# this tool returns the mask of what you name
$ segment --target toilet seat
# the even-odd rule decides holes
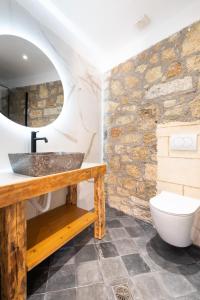
[[[196,211],[200,206],[200,200],[195,199],[193,198],[182,196],[177,194],[164,191],[158,195],[150,199],[150,205],[164,213],[179,216],[188,216],[194,214]]]

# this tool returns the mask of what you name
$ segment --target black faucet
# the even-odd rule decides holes
[[[46,144],[48,141],[49,140],[45,137],[37,137],[37,133],[40,131],[32,131],[31,134],[31,152],[34,153],[36,152],[36,144],[38,140],[44,140]]]

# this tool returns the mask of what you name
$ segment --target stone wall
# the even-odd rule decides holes
[[[10,119],[20,124],[24,125],[25,96],[26,92],[28,93],[29,104],[28,107],[28,127],[39,127],[47,125],[54,121],[59,115],[63,105],[64,97],[63,93],[63,89],[61,81],[54,81],[52,82],[43,83],[41,84],[28,86],[15,88],[10,91]]]
[[[156,192],[157,166],[157,141],[156,134],[157,124],[175,121],[181,121],[188,122],[200,119],[200,80],[199,76],[200,66],[200,21],[189,27],[158,43],[149,49],[113,69],[109,74],[106,74],[104,94],[105,98],[104,127],[104,158],[108,166],[108,174],[106,178],[106,194],[110,205],[142,219],[150,220],[149,205],[148,201]]]
[[[6,116],[8,112],[8,89],[0,85],[0,113],[1,113]]]

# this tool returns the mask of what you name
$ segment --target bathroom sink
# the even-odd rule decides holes
[[[57,173],[64,172],[75,169],[79,169],[81,167],[84,157],[84,153],[72,152],[73,153],[61,152],[40,152],[36,153],[16,153],[8,154],[11,165],[13,172],[24,175],[36,177],[48,175]]]

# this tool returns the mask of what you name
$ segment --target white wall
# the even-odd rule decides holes
[[[38,151],[80,151],[88,153],[86,160],[92,162],[98,162],[101,158],[101,82],[99,74],[68,46],[67,50],[69,59],[66,63],[59,55],[55,47],[53,47],[44,34],[39,25],[29,14],[13,1],[0,0],[0,34],[10,34],[22,37],[30,41],[40,48],[50,59],[55,66],[59,74],[63,84],[65,102],[61,113],[57,120],[48,126],[40,129],[39,135],[48,137],[49,143],[38,142]],[[11,168],[8,159],[8,153],[17,152],[25,152],[30,150],[30,133],[32,129],[23,127],[8,120],[2,115],[0,115],[0,171],[3,172]],[[92,199],[85,197],[88,199],[83,199],[79,205],[88,209],[92,207]],[[54,201],[53,206],[63,203],[64,199],[63,193],[58,193]],[[92,183],[86,183],[83,187],[83,194],[88,195],[92,189]],[[29,217],[36,213],[29,209]]]

